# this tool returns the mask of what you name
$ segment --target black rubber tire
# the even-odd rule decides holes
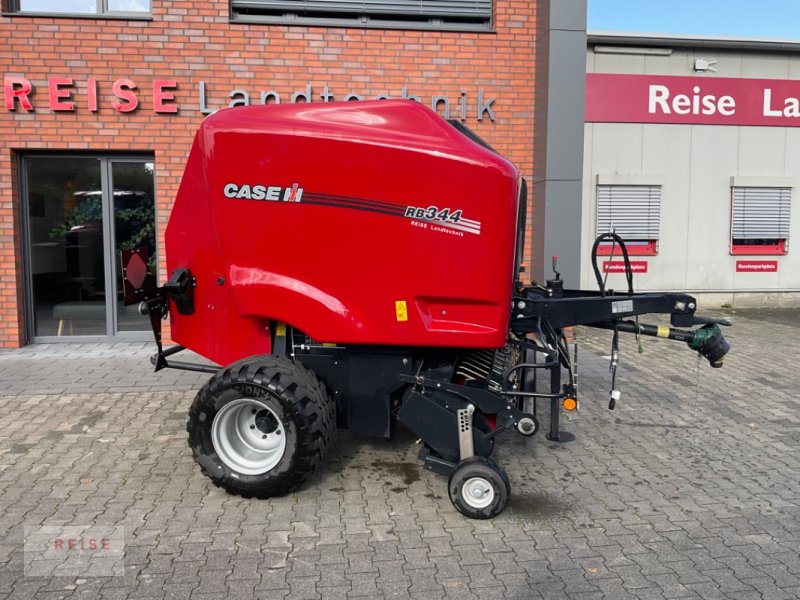
[[[466,517],[474,519],[490,519],[500,514],[507,506],[511,491],[509,479],[505,472],[499,465],[489,458],[478,456],[474,456],[458,463],[448,479],[448,492],[452,503],[457,510]],[[490,504],[484,507],[473,506],[464,498],[464,486],[471,479],[477,477],[484,479],[492,488],[494,495]]]
[[[258,355],[234,363],[213,376],[198,393],[189,411],[187,426],[190,447],[195,460],[214,484],[230,493],[246,497],[265,498],[290,492],[296,488],[317,469],[325,456],[335,428],[335,406],[324,386],[313,372],[286,358],[267,355]],[[270,407],[283,422],[286,438],[286,449],[280,461],[269,471],[255,476],[238,473],[222,462],[215,450],[212,439],[212,424],[217,413],[226,403],[245,397],[258,399]]]

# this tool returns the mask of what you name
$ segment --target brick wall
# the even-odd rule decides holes
[[[259,103],[261,91],[275,90],[284,102],[310,82],[315,102],[326,84],[335,101],[352,92],[370,98],[381,94],[399,98],[403,87],[429,104],[433,95],[450,96],[452,116],[459,117],[458,100],[463,89],[467,94],[469,112],[465,123],[516,164],[528,179],[532,174],[535,2],[523,0],[495,0],[495,33],[477,33],[278,26],[230,23],[227,0],[172,2],[153,0],[152,21],[16,17],[0,17],[0,39],[11,41],[0,49],[0,69],[4,76],[26,76],[35,87],[33,112],[0,108],[0,347],[17,347],[25,342],[23,320],[20,203],[17,187],[16,155],[32,149],[152,152],[156,157],[157,226],[162,234],[195,130],[200,121],[198,82],[205,81],[208,108],[217,109],[227,105],[231,89],[248,90],[252,103]],[[55,113],[48,108],[47,77],[74,78],[76,110]],[[112,82],[123,77],[136,82],[140,108],[128,114],[113,109]],[[176,80],[175,98],[180,110],[174,114],[154,112],[152,80]],[[492,98],[497,120],[476,120],[478,88]],[[98,110],[89,110],[87,78],[98,80]]]

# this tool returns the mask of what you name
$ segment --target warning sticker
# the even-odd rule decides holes
[[[669,338],[670,328],[666,326],[658,326],[657,331],[657,337],[662,338]]]
[[[633,300],[626,300],[620,301],[612,302],[612,312],[613,314],[629,312],[633,312]]]
[[[396,318],[398,322],[404,322],[408,321],[407,305],[405,300],[400,300],[395,302],[396,314]]]

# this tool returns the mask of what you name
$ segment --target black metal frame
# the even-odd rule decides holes
[[[561,403],[569,397],[577,401],[577,377],[563,328],[580,325],[613,330],[611,409],[615,401],[614,378],[617,356],[618,331],[683,341],[708,359],[712,367],[719,367],[729,348],[717,325],[729,325],[728,320],[695,317],[696,301],[691,295],[675,293],[633,293],[632,274],[624,242],[611,233],[597,239],[593,252],[599,291],[565,290],[554,263],[555,278],[546,282],[546,286],[517,284],[513,300],[508,347],[515,348],[521,359],[505,368],[499,390],[490,387],[490,381],[454,381],[460,348],[411,348],[321,345],[283,323],[274,324],[273,353],[293,358],[315,371],[335,398],[338,411],[337,424],[358,434],[390,438],[393,415],[423,440],[420,456],[428,469],[447,475],[463,458],[463,439],[459,439],[459,414],[468,411],[477,426],[462,435],[472,439],[469,451],[486,457],[492,450],[495,436],[513,428],[525,436],[537,432],[536,400],[549,400],[550,416],[547,438],[552,441],[568,441],[566,432],[560,430]],[[160,328],[171,298],[179,314],[194,313],[193,291],[197,280],[187,268],[178,268],[165,285],[159,288],[145,286],[131,291],[126,303],[142,300],[140,309],[149,315],[158,351],[151,359],[156,371],[168,367],[214,374],[220,367],[166,360],[184,349],[181,345],[163,349]],[[596,266],[596,249],[603,237],[612,237],[621,247],[625,259],[629,293],[619,294],[607,290]],[[638,315],[669,314],[672,327],[639,324]],[[536,386],[539,371],[549,373],[549,392],[539,392]],[[522,408],[526,399],[533,399],[533,414],[527,414]],[[568,382],[562,382],[562,367],[568,371]],[[676,329],[700,325],[696,330]]]

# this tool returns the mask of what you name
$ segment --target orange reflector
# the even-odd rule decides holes
[[[576,409],[577,407],[577,402],[575,398],[572,398],[568,397],[564,399],[563,404],[564,409],[568,411],[572,411]]]

